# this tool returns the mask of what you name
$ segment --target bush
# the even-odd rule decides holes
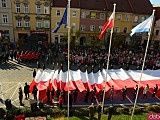
[[[117,113],[120,114],[129,114],[129,108],[124,108],[118,107],[116,110]]]
[[[158,113],[160,110],[160,106],[158,105],[153,105],[149,106],[146,108],[148,112],[149,111],[150,111]]]
[[[135,107],[134,112],[134,114],[141,114],[146,111],[145,110],[143,107]],[[130,109],[129,107],[129,114],[132,114],[133,108],[132,106]]]
[[[0,118],[3,118],[5,114],[5,110],[2,108],[0,108]]]
[[[70,116],[88,116],[89,114],[89,110],[86,108],[73,108],[70,112]]]

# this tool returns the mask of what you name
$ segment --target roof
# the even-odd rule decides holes
[[[119,12],[124,12],[140,14],[148,14],[146,15],[152,14],[153,8],[153,7],[149,0],[71,0],[70,5],[71,3],[71,8],[76,8],[92,10],[99,10],[103,11],[104,10],[113,11],[113,4],[116,3],[116,11]],[[53,7],[66,7],[67,3],[68,3],[68,0],[53,0]]]
[[[154,7],[155,11],[155,21],[160,19],[160,7]]]

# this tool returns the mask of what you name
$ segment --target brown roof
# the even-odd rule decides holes
[[[101,11],[105,10],[112,11],[113,9],[113,4],[116,3],[116,11],[119,12],[124,12],[140,14],[152,14],[153,7],[149,0],[71,0],[71,8],[77,8],[93,10],[103,10]],[[68,1],[69,0],[53,0],[53,7],[65,7],[67,5]]]
[[[155,11],[155,21],[160,19],[160,7],[154,7]]]
[[[127,0],[130,1],[131,4],[133,9],[133,13],[142,14],[150,14],[151,15],[153,11],[153,7],[150,1],[148,0]]]

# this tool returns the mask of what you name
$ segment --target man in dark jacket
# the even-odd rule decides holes
[[[29,90],[30,86],[26,83],[25,82],[24,91],[25,95],[25,99],[29,99]]]

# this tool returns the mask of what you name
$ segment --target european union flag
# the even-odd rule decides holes
[[[68,7],[66,7],[65,11],[64,11],[62,19],[60,21],[57,26],[53,31],[53,33],[56,33],[58,31],[62,24],[63,24],[67,25],[68,21],[67,17],[68,19]]]

